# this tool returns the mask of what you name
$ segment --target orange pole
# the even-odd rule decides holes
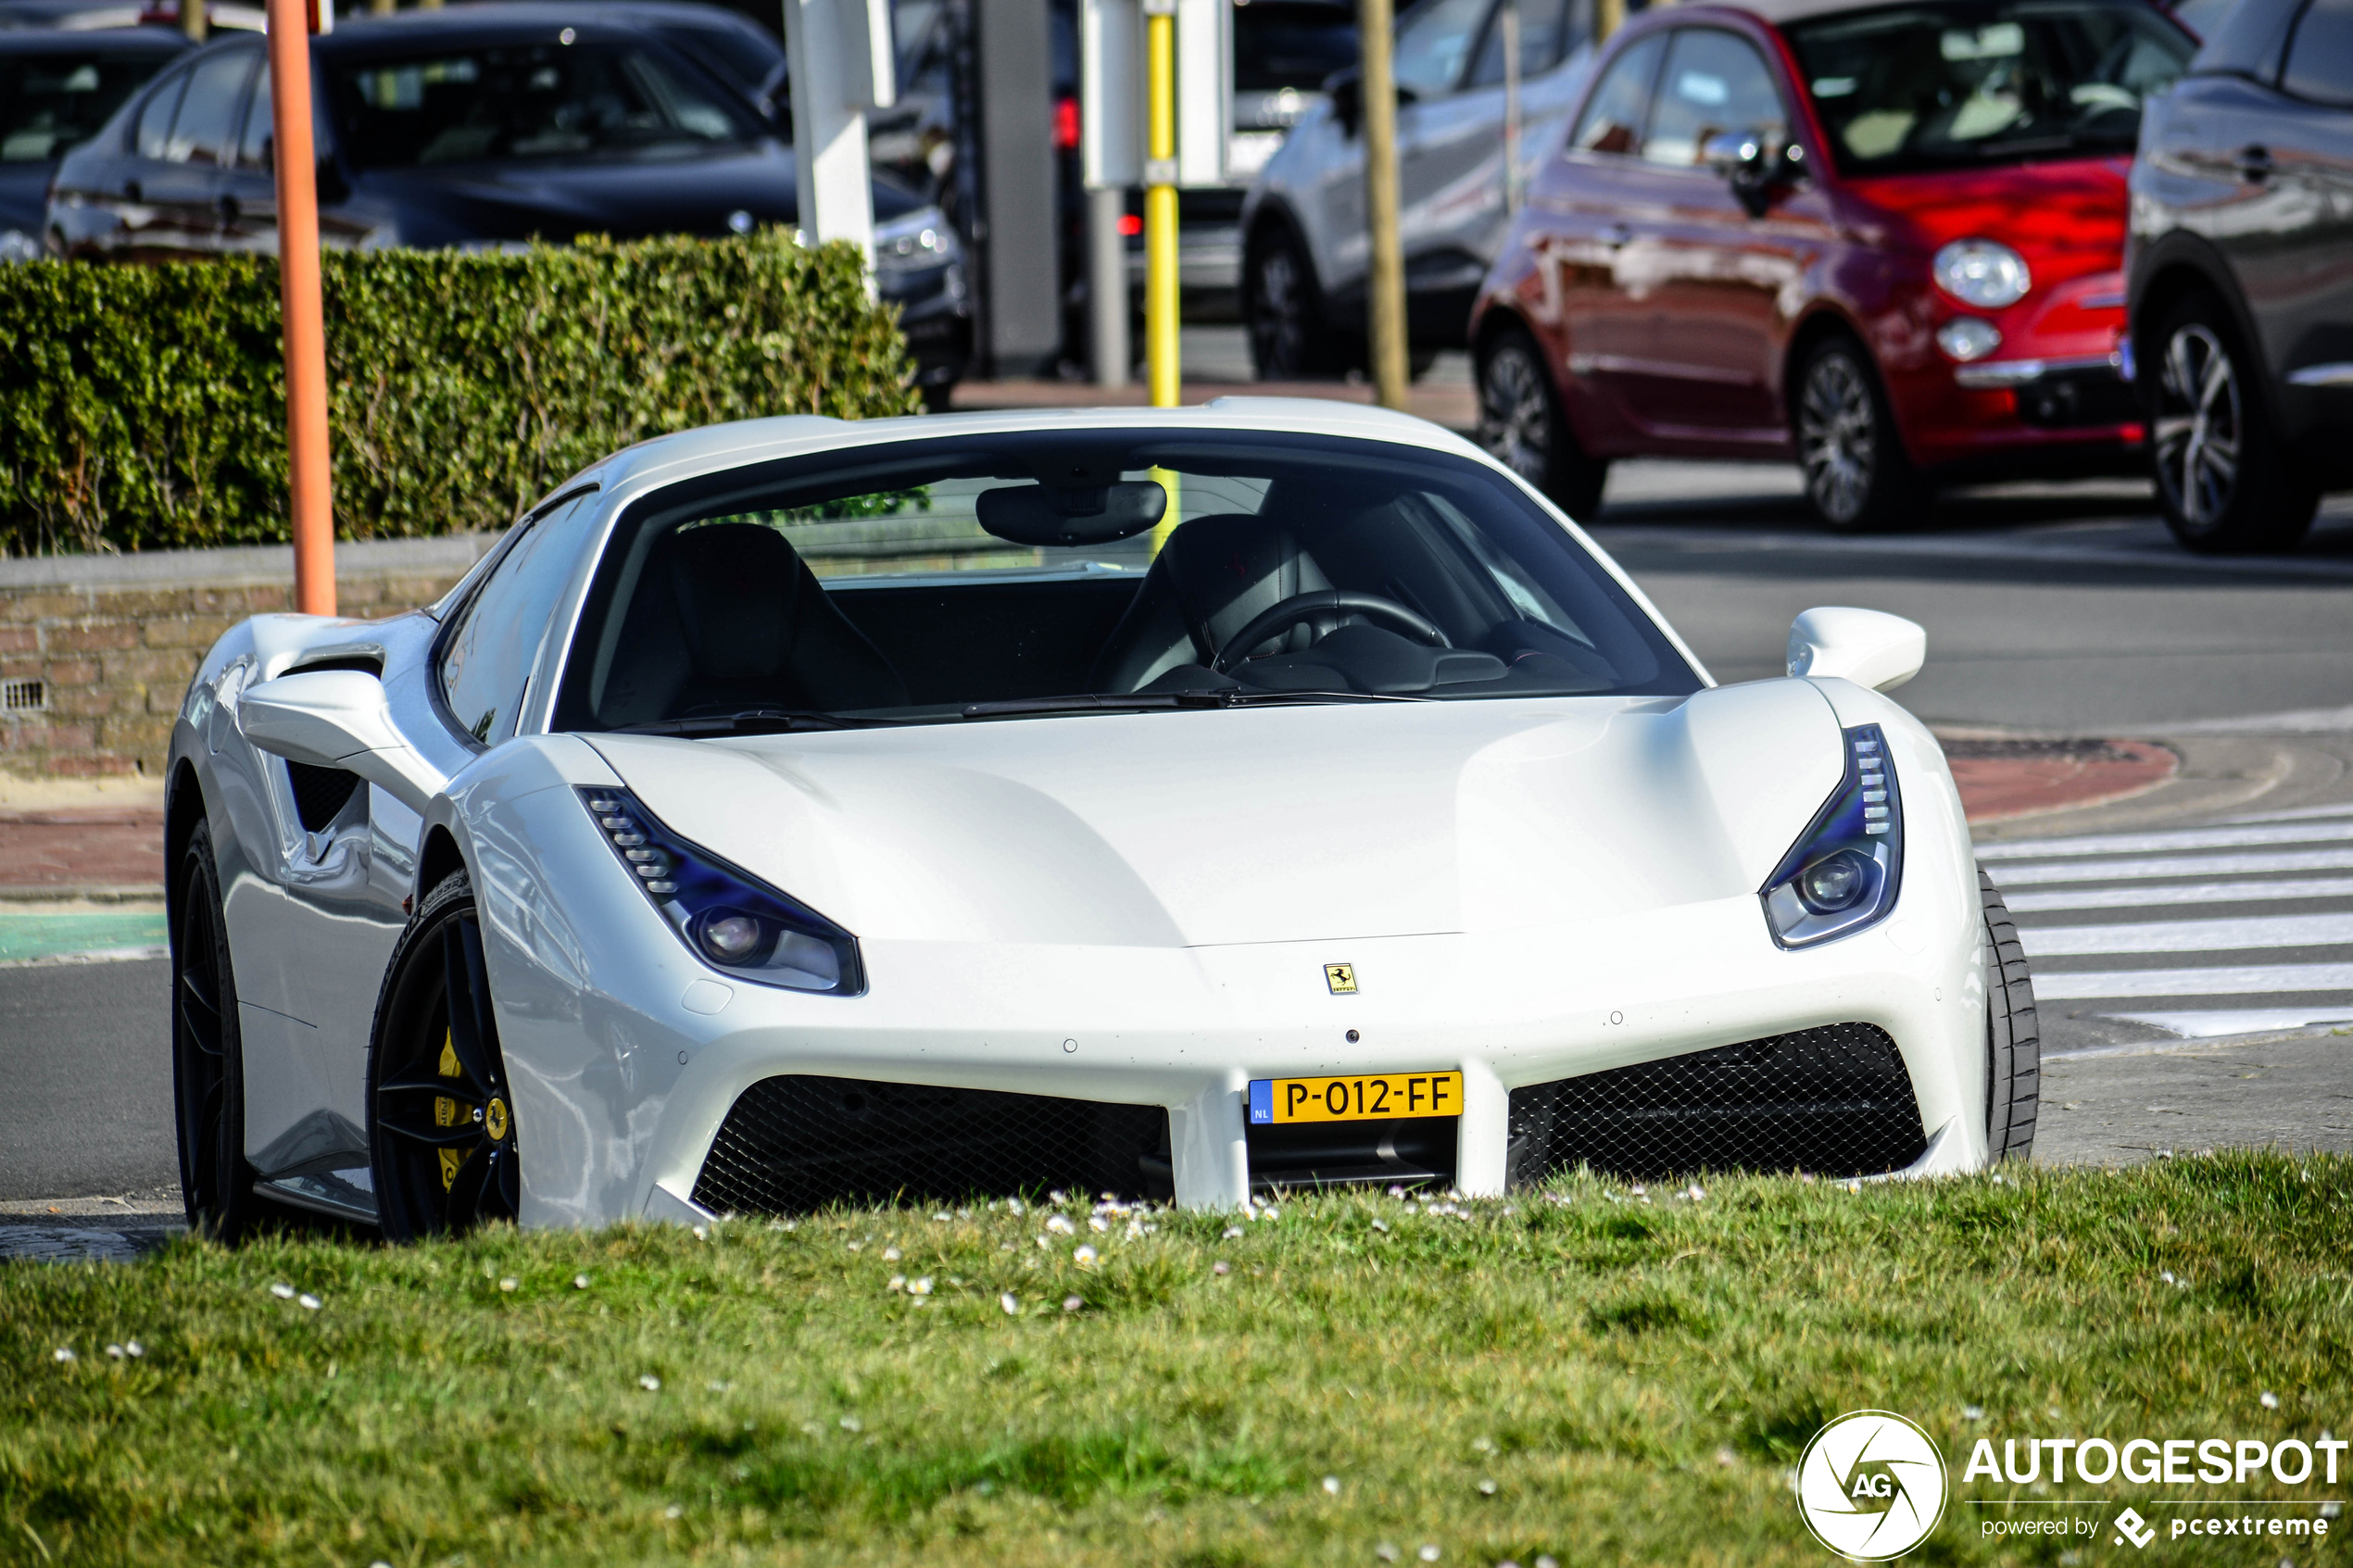
[[[292,534],[296,559],[295,608],[301,613],[333,615],[336,608],[330,459],[310,72],[308,6],[305,0],[267,0],[278,202]]]

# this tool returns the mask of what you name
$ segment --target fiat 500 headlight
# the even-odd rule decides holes
[[[665,828],[624,790],[580,789],[577,795],[637,884],[699,960],[733,978],[806,992],[854,997],[864,990],[864,979],[858,944],[854,935],[817,912],[741,872]]]
[[[1962,303],[1982,308],[2003,308],[2022,299],[2032,288],[2032,273],[2023,257],[2010,247],[1996,241],[1973,237],[1948,244],[1937,252],[1931,263],[1932,278],[1944,292]]]
[[[1841,785],[1761,890],[1765,913],[1778,943],[1787,948],[1806,947],[1853,933],[1879,921],[1894,907],[1900,886],[1903,844],[1900,794],[1880,727],[1867,724],[1844,730],[1846,766]]]

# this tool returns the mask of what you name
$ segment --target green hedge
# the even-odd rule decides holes
[[[792,412],[869,418],[919,408],[892,312],[867,301],[855,251],[838,245],[810,250],[775,230],[741,239],[591,243],[483,256],[412,251],[327,254],[324,288],[337,534],[353,539],[498,528],[571,471],[633,441],[714,421]],[[51,263],[0,267],[0,550],[9,554],[165,548],[280,541],[287,537],[279,288],[274,259],[237,258],[145,267]]]

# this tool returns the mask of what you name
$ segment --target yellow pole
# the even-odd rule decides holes
[[[1625,0],[1597,0],[1596,9],[1595,44],[1605,41],[1623,24],[1625,14]]]
[[[1159,9],[1147,0],[1148,149],[1145,174],[1145,228],[1147,271],[1145,296],[1148,375],[1151,407],[1171,408],[1180,405],[1177,195],[1176,188],[1176,129],[1175,82],[1175,20],[1173,0]]]
[[[1392,7],[1390,0],[1358,0],[1361,60],[1360,93],[1366,213],[1370,253],[1368,268],[1368,345],[1377,398],[1383,407],[1402,410],[1406,407],[1409,380],[1395,132],[1396,98],[1392,65]]]

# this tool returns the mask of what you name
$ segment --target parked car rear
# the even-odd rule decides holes
[[[183,35],[158,28],[135,28],[110,31],[0,31],[0,262],[36,259],[43,252],[41,235],[47,186],[65,153],[99,132],[129,95],[188,46]]]
[[[579,8],[524,3],[459,7],[353,22],[313,40],[321,241],[330,245],[487,248],[589,235],[724,234],[799,221],[792,149],[733,86],[623,8]],[[47,246],[64,257],[144,260],[277,249],[271,86],[260,39],[246,37],[205,47],[157,79],[60,165],[47,212]],[[912,194],[879,179],[874,185],[879,290],[900,312],[926,395],[942,398],[969,358],[970,319],[960,247],[943,215]]]
[[[1859,6],[1851,0],[1755,0],[1647,11],[1611,40],[1560,152],[1533,179],[1529,205],[1486,282],[1473,321],[1485,445],[1582,515],[1596,506],[1609,461],[1634,455],[1798,459],[1814,509],[1836,529],[1884,528],[1911,519],[1939,481],[2127,470],[2141,463],[2139,410],[2121,377],[2126,178],[2145,96],[2175,80],[2196,46],[2186,31],[2145,0],[1976,0]]]
[[[2288,548],[2309,531],[2323,490],[2353,486],[2353,0],[2241,0],[2171,92],[2153,99],[2142,128],[2129,245],[2134,375],[2145,401],[2158,495],[2173,534],[2191,549],[2212,552]]]

